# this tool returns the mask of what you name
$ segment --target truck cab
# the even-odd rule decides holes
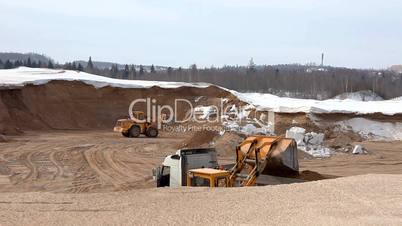
[[[211,148],[198,148],[196,149],[181,149],[176,152],[176,154],[167,156],[161,165],[153,169],[153,175],[156,182],[156,187],[174,187],[187,186],[187,176],[190,170],[204,168],[209,168],[214,169],[218,168],[217,158],[215,149]]]

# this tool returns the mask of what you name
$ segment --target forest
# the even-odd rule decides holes
[[[354,92],[364,90],[369,90],[374,92],[385,99],[389,99],[402,96],[402,74],[397,73],[387,70],[351,69],[310,64],[308,65],[294,64],[272,65],[255,65],[252,60],[245,66],[231,66],[202,68],[198,68],[196,64],[191,65],[187,68],[179,68],[168,67],[136,65],[123,65],[113,64],[109,67],[97,67],[97,63],[92,61],[91,56],[86,63],[76,62],[68,62],[64,64],[55,63],[50,58],[44,62],[31,60],[29,57],[24,60],[8,60],[4,61],[0,59],[0,68],[9,69],[23,66],[37,68],[52,68],[81,71],[108,77],[120,79],[141,80],[175,81],[190,82],[207,82],[227,88],[243,92],[248,92],[271,93],[276,95],[303,98],[326,99],[347,92]]]

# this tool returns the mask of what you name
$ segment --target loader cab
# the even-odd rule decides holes
[[[146,118],[145,113],[141,111],[133,111],[133,115],[135,118],[136,119],[141,120],[145,120]]]
[[[189,171],[187,175],[187,186],[192,187],[229,187],[229,179],[230,173],[228,172],[230,171],[207,168],[199,168],[201,169],[197,169],[189,170]]]
[[[216,153],[215,149],[211,148],[204,149],[198,148],[200,149],[182,149],[177,151],[176,154],[167,156],[164,160],[162,164],[154,169],[153,172],[154,179],[157,187],[178,187],[187,185],[187,175],[190,170],[200,168],[218,168]]]

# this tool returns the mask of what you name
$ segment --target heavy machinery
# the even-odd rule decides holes
[[[236,149],[236,164],[230,171],[229,180],[232,186],[251,186],[255,185],[259,176],[262,175],[287,176],[297,174],[299,170],[297,144],[295,140],[281,137],[257,136],[252,136],[245,139]]]
[[[204,157],[198,157],[200,149],[193,149],[179,150],[175,155],[166,157],[162,167],[169,167],[169,172],[163,170],[155,171],[154,175],[158,186],[197,186],[220,187],[237,187],[244,186],[265,185],[270,183],[267,179],[286,177],[293,175],[297,175],[299,167],[298,165],[297,146],[295,140],[281,137],[259,136],[249,136],[236,148],[236,162],[230,166],[218,166],[216,159],[216,152],[212,149],[204,153]],[[166,182],[168,177],[171,179],[170,183],[159,183],[164,176]],[[172,172],[172,168],[179,169]],[[176,158],[176,162],[171,160]]]
[[[145,112],[139,111],[135,111],[134,110],[133,115],[135,119],[119,119],[116,124],[114,128],[114,132],[119,132],[125,137],[135,138],[140,136],[140,134],[144,134],[148,137],[157,137],[158,135],[158,130],[156,124],[157,123],[152,123],[145,119],[147,118],[144,113]]]
[[[201,148],[199,149],[182,149],[177,151],[176,154],[167,156],[163,162],[161,166],[159,166],[153,170],[153,175],[156,182],[157,187],[172,187],[187,186],[187,174],[190,170],[200,168],[206,168],[211,169],[218,168],[217,158],[215,149],[208,148],[206,149]]]

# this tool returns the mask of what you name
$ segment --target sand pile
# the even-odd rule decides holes
[[[133,100],[141,98],[155,98],[158,105],[169,105],[174,106],[174,99],[179,98],[187,99],[192,102],[194,106],[203,105],[203,106],[218,105],[221,97],[225,99],[226,107],[235,104],[246,105],[228,91],[214,86],[204,87],[189,87],[167,88],[154,87],[148,88],[119,88],[107,86],[97,89],[93,86],[77,81],[52,81],[43,85],[27,85],[23,87],[0,87],[0,133],[7,135],[20,134],[24,131],[31,130],[85,130],[112,129],[117,119],[128,117],[128,107]],[[275,134],[284,135],[287,129],[296,126],[319,133],[326,133],[325,141],[331,142],[328,146],[341,151],[348,150],[352,147],[352,143],[362,139],[352,131],[346,131],[349,135],[344,139],[340,139],[333,126],[340,121],[351,119],[357,116],[350,114],[317,114],[295,113],[275,113]],[[216,134],[206,132],[201,136],[188,141],[187,147],[207,144],[213,141]],[[399,122],[402,115],[387,116],[379,114],[365,115],[364,118],[382,122]],[[180,105],[176,114],[179,119],[188,115],[189,109],[187,105]],[[138,105],[135,110],[145,110],[146,106],[145,103]]]
[[[218,132],[214,131],[199,131],[197,132],[192,132],[192,133],[191,137],[185,140],[178,148],[178,149],[185,148],[191,148],[206,147],[210,147],[213,140],[218,134]]]
[[[402,175],[364,175],[359,176],[312,182],[262,187],[209,189],[208,188],[154,189],[115,193],[70,194],[34,193],[0,193],[2,216],[2,225],[58,225],[62,224],[87,225],[123,224],[128,225],[368,225],[399,225],[402,221]]]
[[[23,130],[66,129],[112,129],[117,119],[128,116],[128,107],[133,100],[141,98],[155,98],[158,105],[167,105],[174,106],[174,102],[176,98],[182,98],[194,103],[202,96],[206,99],[205,104],[210,99],[216,102],[216,98],[232,98],[232,94],[216,87],[212,86],[206,88],[190,87],[183,87],[168,89],[158,87],[129,89],[106,87],[98,89],[90,85],[87,85],[81,82],[57,81],[52,81],[44,85],[31,85],[10,89],[0,89],[0,133],[15,134]],[[188,105],[183,104],[178,106],[178,112],[175,112],[179,119],[184,117],[188,110]],[[140,103],[135,110],[140,110],[144,111],[146,107],[145,103]]]

